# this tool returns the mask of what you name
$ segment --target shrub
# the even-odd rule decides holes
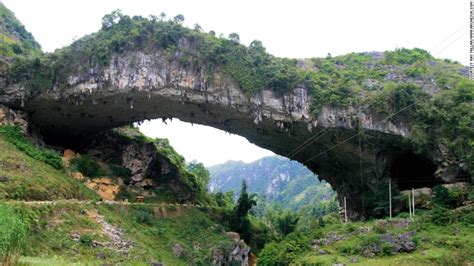
[[[296,241],[291,239],[292,240],[286,240],[279,242],[272,242],[266,245],[259,254],[258,265],[288,265],[295,261],[305,250],[305,249],[301,244]]]
[[[106,171],[99,165],[93,157],[86,155],[82,155],[82,156],[78,158],[72,159],[70,163],[71,167],[71,169],[76,170],[80,172],[86,176],[92,178],[106,175]]]
[[[463,201],[465,199],[466,193],[463,189],[459,188],[453,188],[449,190],[443,186],[442,185],[438,185],[433,188],[433,204],[435,204],[439,205],[443,207],[447,207],[451,208],[458,207]]]
[[[434,224],[439,225],[447,225],[451,223],[452,221],[452,214],[450,210],[438,204],[435,204],[432,209],[431,214],[431,220]]]
[[[131,179],[131,171],[127,168],[118,165],[112,164],[108,166],[112,174],[113,175],[122,178],[123,180],[126,184],[130,183]]]
[[[474,212],[469,212],[464,214],[460,217],[460,221],[465,224],[468,225],[473,225],[474,223]]]
[[[467,195],[466,194],[466,190],[465,192],[462,188],[456,187],[449,190],[449,198],[450,202],[449,202],[451,207],[456,207],[460,206],[465,199]]]
[[[389,243],[385,242],[383,243],[382,243],[381,247],[381,251],[382,255],[387,255],[385,256],[393,255],[393,245]]]
[[[87,246],[91,246],[93,241],[93,236],[90,234],[82,234],[79,239],[79,242],[84,245]]]
[[[382,181],[377,184],[375,191],[364,197],[365,206],[367,210],[372,210],[372,213],[368,214],[378,218],[388,217],[389,213],[389,200],[388,196],[389,186],[388,182]],[[401,209],[403,196],[401,195],[396,183],[392,182],[391,191],[392,189],[392,210]]]
[[[467,197],[469,201],[474,201],[474,184],[473,184],[469,186],[468,191],[468,195]]]
[[[388,51],[384,53],[386,63],[391,64],[412,64],[419,61],[423,61],[431,59],[433,59],[433,56],[427,51],[422,49],[416,48],[412,49],[400,48],[401,49],[397,49],[394,51]]]
[[[155,219],[153,213],[152,214],[149,210],[143,209],[136,209],[138,210],[133,210],[131,216],[133,221],[140,224],[152,225],[154,223]]]
[[[279,265],[280,259],[280,253],[279,246],[277,242],[271,242],[264,246],[264,247],[260,253],[259,252],[258,260],[258,264],[261,265]]]
[[[353,241],[346,241],[339,243],[335,246],[337,246],[337,250],[341,253],[347,255],[357,254],[359,251],[358,243],[357,243]]]
[[[16,264],[19,258],[19,255],[26,242],[26,238],[29,232],[29,222],[26,218],[21,216],[9,207],[4,205],[0,205],[0,261],[2,265],[12,265]]]
[[[296,213],[287,210],[279,214],[276,218],[276,226],[282,236],[285,236],[294,231],[299,220],[299,215]]]

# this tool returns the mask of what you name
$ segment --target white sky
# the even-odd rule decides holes
[[[143,122],[139,129],[146,135],[152,137],[168,138],[172,146],[189,161],[194,159],[204,163],[206,167],[232,160],[239,160],[247,162],[251,162],[265,156],[274,155],[270,151],[260,148],[252,144],[246,139],[240,136],[228,133],[211,127],[183,122],[175,118],[171,123],[168,119],[167,125],[162,123],[162,119]]]
[[[277,56],[298,58],[326,56],[330,52],[333,56],[353,52],[393,50],[398,47],[412,48],[417,47],[428,50],[436,57],[449,58],[468,65],[469,61],[469,0],[400,0],[396,1],[380,0],[333,0],[329,1],[303,0],[274,1],[256,0],[135,0],[131,1],[119,0],[3,0],[4,4],[15,13],[42,46],[44,51],[51,51],[70,44],[75,39],[100,29],[102,15],[120,8],[125,14],[147,16],[151,14],[158,15],[164,11],[170,18],[180,13],[185,16],[185,25],[192,27],[197,22],[207,31],[211,30],[227,35],[233,32],[239,33],[242,43],[248,44],[255,39],[261,40],[269,53]],[[172,145],[188,160],[196,159],[207,165],[220,163],[230,159],[249,161],[272,153],[262,151],[239,137],[204,127],[178,123],[174,122],[166,126],[160,122],[148,123],[140,128],[148,135],[169,138]]]

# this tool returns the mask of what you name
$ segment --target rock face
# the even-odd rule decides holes
[[[253,143],[283,156],[299,161],[330,183],[337,192],[340,202],[346,195],[350,217],[360,217],[364,211],[362,194],[371,193],[380,180],[403,177],[394,175],[394,161],[406,162],[401,157],[412,152],[403,140],[411,130],[408,124],[383,120],[372,114],[362,112],[355,108],[336,108],[324,107],[316,116],[310,112],[312,97],[305,87],[297,87],[283,95],[266,88],[252,96],[244,93],[232,78],[217,67],[210,77],[205,71],[206,65],[182,65],[179,60],[182,54],[192,54],[192,45],[184,38],[178,43],[174,57],[170,59],[163,50],[145,51],[135,50],[113,55],[108,66],[81,70],[67,78],[68,84],[61,87],[57,84],[43,92],[31,93],[21,84],[9,84],[0,89],[0,103],[29,112],[31,121],[35,122],[49,141],[67,141],[73,136],[81,136],[148,119],[176,117],[183,121],[211,126],[246,138]],[[147,186],[146,175],[138,169],[151,169],[147,147],[128,146],[124,150],[128,167],[133,171],[133,182],[143,182],[143,186]],[[427,167],[425,175],[434,177],[434,172],[437,168],[432,158],[423,158],[419,161],[431,161],[435,167]],[[444,180],[457,180],[451,170]],[[359,145],[363,129],[363,146]],[[144,154],[144,158],[133,158],[139,154]]]
[[[93,180],[89,180],[84,184],[88,187],[96,191],[103,200],[115,200],[115,197],[119,191],[119,185],[115,184],[110,178],[106,177],[100,177],[102,178],[91,179]]]
[[[140,194],[145,195],[150,188],[159,188],[165,186],[178,196],[178,200],[184,202],[192,198],[192,189],[189,185],[182,182],[182,179],[186,177],[177,164],[171,161],[166,155],[159,151],[155,143],[151,141],[146,141],[134,136],[137,132],[129,128],[119,128],[92,135],[83,140],[83,144],[78,147],[82,154],[89,154],[97,157],[100,161],[114,164],[127,168],[130,172],[130,177],[122,178],[119,183]],[[107,180],[95,179],[87,183],[91,187],[98,188],[100,195],[105,199],[109,199],[117,194],[119,189],[117,184],[107,184]]]
[[[250,247],[245,243],[243,239],[240,239],[240,234],[233,232],[229,232],[225,233],[233,240],[232,248],[228,251],[223,251],[219,249],[214,250],[212,254],[213,262],[212,260],[213,265],[238,265],[247,266],[249,265],[250,251]]]
[[[28,126],[27,115],[25,112],[14,110],[3,105],[0,105],[0,126],[7,125],[15,125],[19,126],[22,130],[25,134],[28,130]]]
[[[132,182],[141,187],[145,187],[150,185],[150,178],[157,176],[164,176],[172,174],[172,172],[177,173],[178,171],[159,153],[154,145],[149,143],[148,144],[137,142],[131,142],[131,143],[123,147],[122,156],[122,165],[130,170],[132,175],[131,180]]]

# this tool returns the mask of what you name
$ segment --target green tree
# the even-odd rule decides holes
[[[229,38],[228,36],[229,40],[230,40],[236,43],[240,43],[240,38],[239,34],[235,33],[233,33],[229,34]]]
[[[197,161],[193,161],[188,164],[187,168],[188,172],[189,172],[195,176],[197,181],[199,185],[201,190],[207,190],[207,187],[210,180],[210,174],[209,172],[202,163],[198,163]]]
[[[202,32],[203,31],[202,27],[198,24],[196,24],[198,23],[194,24],[194,30],[198,32]]]
[[[216,202],[219,207],[228,208],[233,208],[234,206],[234,193],[233,191],[229,191],[224,193],[222,192],[217,192],[215,195]]]
[[[179,14],[174,17],[173,18],[173,22],[177,24],[181,24],[185,19],[183,15],[181,14]]]
[[[287,210],[279,214],[276,220],[276,224],[278,231],[282,234],[280,235],[285,236],[294,231],[299,220],[299,216],[295,213],[291,211]]]
[[[244,179],[242,182],[242,186],[239,199],[238,198],[237,204],[234,208],[231,215],[230,222],[230,226],[234,231],[238,232],[247,243],[249,243],[251,238],[251,225],[248,216],[248,214],[252,207],[256,205],[255,194],[249,194],[247,191],[247,185]]]
[[[160,20],[163,21],[166,19],[166,14],[163,12],[161,12],[159,16]]]
[[[115,10],[112,13],[104,15],[102,19],[102,29],[107,29],[109,28],[118,22],[123,16],[123,14],[121,10],[119,9]]]

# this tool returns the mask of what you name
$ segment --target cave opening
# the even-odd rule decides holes
[[[434,174],[437,168],[435,164],[429,159],[422,156],[411,153],[404,153],[397,157],[394,161],[391,170],[392,178],[396,179],[400,190],[405,190],[415,188],[432,187],[439,183]]]

